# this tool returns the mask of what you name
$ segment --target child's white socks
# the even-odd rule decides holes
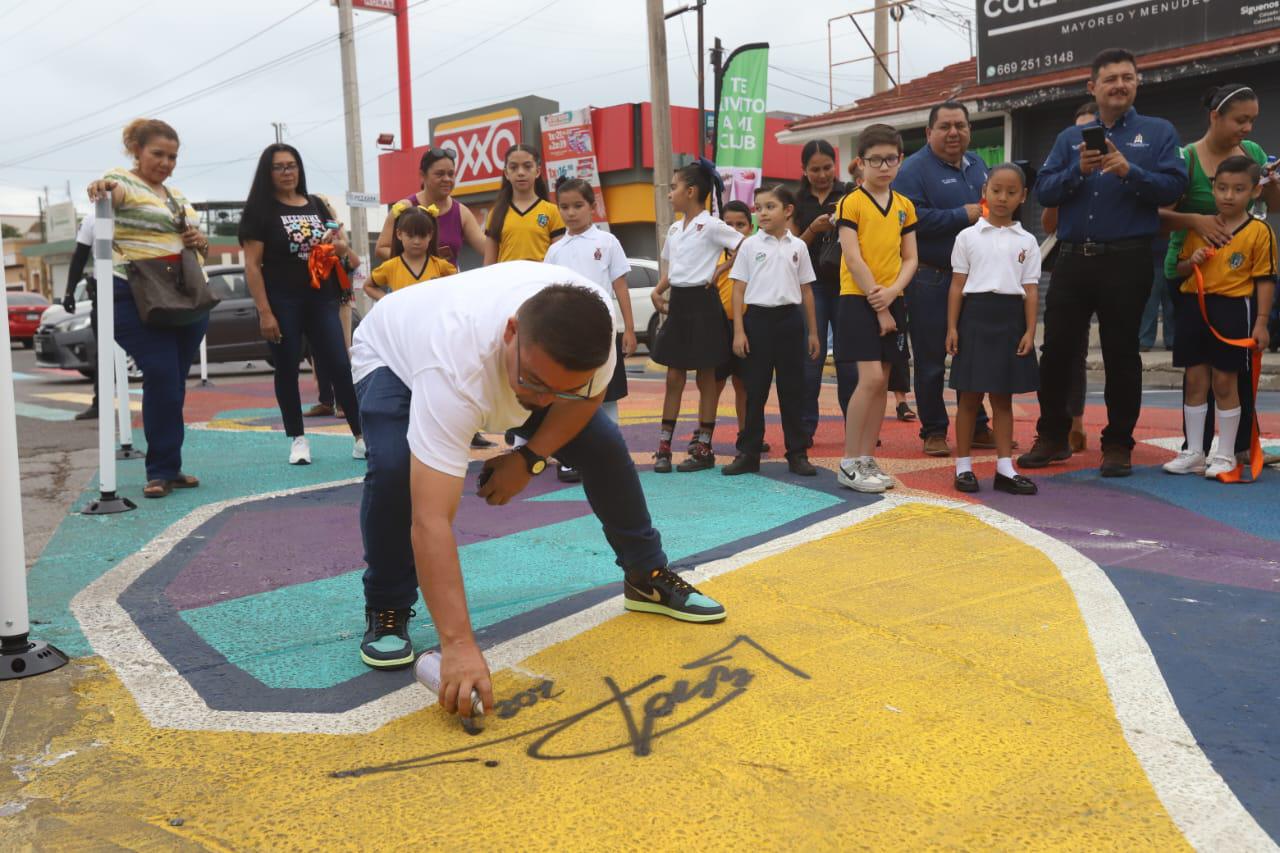
[[[1011,457],[998,457],[996,468],[998,474],[1007,477],[1012,478],[1018,476],[1013,464]]]
[[[956,470],[956,474],[959,475],[972,472],[972,461],[971,457],[957,457],[955,461]]]
[[[1235,453],[1236,439],[1241,420],[1241,408],[1238,406],[1231,410],[1219,408],[1217,412],[1217,417],[1219,440],[1217,455],[1224,457],[1233,457]],[[1190,443],[1190,433],[1187,439]]]
[[[1197,452],[1203,452],[1204,427],[1208,409],[1207,403],[1196,406],[1190,406],[1184,405],[1184,420],[1187,445],[1188,449]]]

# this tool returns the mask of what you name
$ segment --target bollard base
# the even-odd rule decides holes
[[[136,509],[136,505],[129,499],[117,496],[115,492],[103,492],[98,499],[90,502],[81,513],[88,515],[100,515],[121,513]]]
[[[126,444],[117,449],[116,456],[116,460],[129,460],[145,458],[145,453],[136,449],[130,444]]]
[[[56,647],[41,641],[30,641],[27,634],[21,636],[0,638],[0,681],[29,677],[49,672],[57,669],[68,663],[68,657]]]

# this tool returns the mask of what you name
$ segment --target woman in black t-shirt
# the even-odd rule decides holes
[[[833,218],[837,202],[849,190],[845,184],[836,179],[836,152],[828,141],[820,139],[810,141],[803,147],[801,155],[804,174],[801,180],[792,226],[794,231],[808,246],[816,279],[813,288],[820,352],[818,359],[805,361],[805,396],[802,417],[811,447],[819,419],[818,400],[827,352],[828,328],[834,328],[839,295],[839,253],[834,254],[835,262],[824,267],[821,262],[824,247],[828,242],[837,240]],[[854,362],[836,362],[838,395],[843,410],[857,383],[857,368]]]
[[[310,446],[305,436],[298,379],[304,336],[317,365],[333,382],[335,395],[355,439],[352,457],[363,460],[365,453],[345,337],[339,316],[340,290],[334,273],[317,283],[309,267],[310,254],[323,244],[331,245],[340,265],[351,251],[341,227],[324,201],[307,193],[301,157],[293,146],[278,143],[268,146],[261,156],[241,220],[239,236],[245,254],[247,283],[257,306],[261,332],[271,349],[275,362],[275,392],[287,435],[291,441],[289,464],[310,464]]]

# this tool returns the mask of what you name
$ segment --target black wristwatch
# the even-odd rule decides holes
[[[543,472],[546,467],[546,459],[533,451],[526,445],[522,445],[515,450],[524,459],[529,473],[535,476]]]

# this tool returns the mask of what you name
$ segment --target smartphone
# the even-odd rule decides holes
[[[1105,130],[1101,125],[1085,127],[1082,131],[1083,141],[1088,149],[1101,153],[1105,153],[1107,149],[1106,142]]]

